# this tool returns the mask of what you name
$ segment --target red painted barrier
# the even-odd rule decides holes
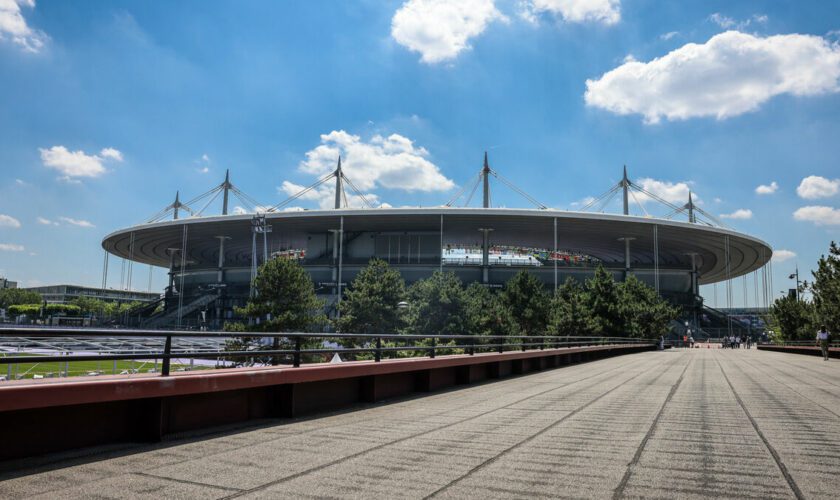
[[[360,402],[376,402],[417,392],[428,392],[455,385],[525,373],[568,364],[652,349],[653,345],[606,345],[557,349],[386,360],[304,365],[298,368],[286,367],[237,368],[175,373],[168,377],[139,375],[84,377],[69,379],[7,382],[0,385],[0,427],[7,437],[0,448],[0,459],[10,459],[106,443],[160,440],[164,435],[258,418],[289,417],[336,409]]]

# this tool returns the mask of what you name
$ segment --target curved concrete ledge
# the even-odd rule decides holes
[[[419,392],[428,392],[460,384],[467,384],[576,363],[653,349],[652,345],[609,345],[499,353],[396,359],[376,363],[371,361],[305,365],[299,368],[271,367],[228,369],[176,373],[169,377],[139,376],[82,377],[62,380],[16,381],[0,386],[0,429],[14,429],[0,449],[0,460],[18,458],[82,447],[120,442],[156,441],[168,434],[262,418],[290,417],[343,408],[361,402],[375,402]]]
[[[819,346],[786,346],[767,344],[761,344],[756,347],[760,350],[810,355],[818,356],[822,356],[821,349]],[[840,348],[832,347],[829,350],[829,358],[840,358]]]

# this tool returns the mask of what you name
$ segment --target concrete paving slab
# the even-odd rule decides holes
[[[303,419],[266,421],[220,433],[122,449],[90,450],[87,455],[70,458],[54,457],[0,474],[0,498],[140,498],[144,497],[203,498],[424,498],[430,496],[457,498],[837,498],[840,470],[840,363],[786,353],[749,350],[697,349],[642,353],[592,362],[391,402],[361,405],[352,410]]]

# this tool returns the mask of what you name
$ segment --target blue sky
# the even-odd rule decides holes
[[[618,181],[625,163],[632,179],[677,202],[691,188],[708,213],[741,217],[725,219],[728,225],[768,241],[785,259],[774,262],[776,292],[788,287],[786,276],[797,264],[804,272],[840,233],[840,46],[840,1],[751,2],[608,0],[463,1],[447,5],[430,0],[337,2],[167,2],[0,0],[0,275],[31,285],[67,282],[97,285],[101,282],[101,238],[112,230],[141,222],[172,201],[176,189],[187,199],[219,183],[228,167],[237,186],[264,204],[278,203],[298,186],[310,185],[340,152],[348,160],[348,173],[374,201],[394,205],[441,205],[480,168],[483,152],[488,149],[492,166],[546,205],[572,210]],[[519,196],[499,187],[493,203],[506,206],[528,206]],[[299,206],[316,207],[332,194],[319,191]],[[147,269],[136,265],[134,283],[146,288]],[[112,260],[110,286],[118,286],[119,265]],[[165,273],[155,270],[153,287],[162,287]]]

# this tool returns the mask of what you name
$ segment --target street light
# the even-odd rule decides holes
[[[798,264],[796,267],[795,273],[793,273],[789,275],[789,279],[793,280],[794,278],[796,281],[796,298],[798,302],[800,299],[800,282],[798,268]]]

